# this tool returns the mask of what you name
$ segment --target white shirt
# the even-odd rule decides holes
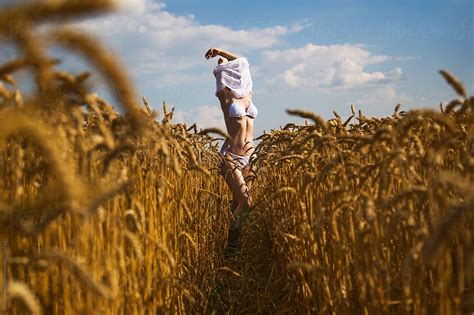
[[[219,92],[226,87],[228,87],[236,98],[241,98],[247,96],[252,90],[253,84],[250,72],[250,67],[248,62],[245,57],[240,57],[231,61],[217,65],[213,71],[214,75],[216,79],[216,91],[215,95],[217,96],[218,92]]]

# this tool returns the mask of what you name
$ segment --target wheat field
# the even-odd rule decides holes
[[[474,99],[453,74],[441,69],[440,74],[460,97],[437,110],[425,109],[401,111],[398,104],[390,118],[367,117],[353,106],[351,117],[343,118],[337,113],[328,121],[313,113],[291,108],[287,113],[307,119],[305,125],[290,124],[257,137],[260,141],[252,157],[254,179],[251,194],[255,204],[245,222],[242,243],[235,259],[224,260],[231,194],[219,171],[218,141],[227,136],[223,131],[173,123],[173,111],[163,102],[161,111],[154,111],[144,97],[141,101],[122,63],[95,37],[61,25],[39,33],[38,28],[44,21],[70,21],[85,15],[107,12],[115,8],[111,1],[34,2],[0,10],[0,41],[12,41],[18,49],[18,57],[0,66],[0,229],[2,245],[2,283],[0,296],[2,311],[13,314],[269,314],[468,314],[474,311],[474,225],[473,214],[474,186]],[[61,62],[48,54],[48,48],[58,46],[86,60],[95,72],[70,73],[60,70]],[[102,76],[114,96],[114,106],[92,92],[91,76]],[[34,83],[32,91],[22,91],[15,79],[17,71],[26,71]]]

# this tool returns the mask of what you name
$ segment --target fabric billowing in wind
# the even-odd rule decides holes
[[[236,98],[241,98],[247,96],[252,90],[253,84],[250,72],[250,67],[248,62],[245,57],[240,57],[226,63],[223,63],[216,66],[213,72],[216,79],[216,96],[220,91],[226,87],[228,87]]]

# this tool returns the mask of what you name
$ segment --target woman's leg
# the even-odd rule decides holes
[[[242,171],[243,176],[247,186],[249,193],[250,193],[252,185],[253,184],[254,174],[250,163],[246,165]],[[250,200],[249,201],[249,206],[252,207],[253,205],[253,203],[250,194],[249,196]]]
[[[239,203],[237,202],[238,198],[239,197],[234,195],[234,196],[231,207],[231,213],[235,213],[236,216],[244,215],[253,205],[253,201],[250,193],[252,184],[253,182],[253,172],[252,172],[249,164],[242,169],[242,175],[244,179],[246,186],[247,186],[246,191],[246,207],[243,207],[239,209],[238,208]]]
[[[227,155],[223,160],[223,162],[221,165],[221,173],[224,177],[227,183],[233,194],[234,200],[236,204],[236,208],[233,212],[233,220],[231,223],[232,227],[240,228],[242,216],[248,210],[251,205],[249,202],[249,191],[242,172],[237,163],[235,162]]]

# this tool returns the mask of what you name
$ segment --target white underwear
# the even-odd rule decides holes
[[[237,165],[236,166],[241,170],[246,167],[249,163],[250,156],[244,156],[235,154],[227,150],[231,149],[230,148],[230,145],[226,145],[225,147],[223,146],[220,151],[220,152],[223,158],[224,157],[228,154]]]

